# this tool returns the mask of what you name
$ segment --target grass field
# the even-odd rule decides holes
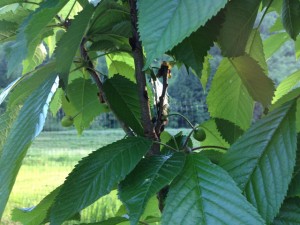
[[[35,205],[48,193],[61,184],[77,162],[83,157],[95,150],[99,148],[124,137],[124,132],[119,129],[108,130],[92,131],[88,130],[84,132],[82,136],[78,136],[76,131],[44,132],[34,141],[29,150],[21,168],[7,206],[2,219],[1,224],[8,225],[19,224],[12,221],[10,214],[12,209],[16,207],[22,208],[31,207]],[[112,193],[90,206],[81,213],[82,222],[94,222],[99,221],[113,215],[118,210],[120,203],[117,199],[116,193]],[[170,133],[176,133],[176,130],[170,130]],[[74,221],[70,224],[76,224]]]

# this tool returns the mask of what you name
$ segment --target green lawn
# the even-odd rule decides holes
[[[118,140],[124,137],[124,132],[120,129],[109,129],[105,130],[93,131],[89,130],[85,131],[82,136],[78,136],[76,131],[44,132],[35,140],[29,149],[18,176],[1,223],[5,225],[18,224],[11,221],[10,211],[16,207],[31,207],[37,204],[45,195],[58,186],[63,183],[64,179],[80,159],[86,156],[93,151],[101,147]],[[116,193],[112,193],[93,204],[82,212],[82,222],[92,222],[99,221],[113,215],[119,209],[120,203],[117,199]],[[171,134],[175,134],[177,130],[169,130]]]

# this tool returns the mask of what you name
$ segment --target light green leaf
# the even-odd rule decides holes
[[[179,173],[183,167],[185,159],[185,157],[183,153],[168,154],[170,155],[155,156],[148,158],[143,159],[131,173],[127,176],[125,180],[120,183],[119,190],[119,196],[121,200],[125,205],[129,213],[129,218],[132,225],[137,225],[142,214],[149,199],[172,181]]]
[[[138,11],[139,21],[138,26],[141,39],[146,52],[147,60],[144,68],[146,69],[156,57],[159,57],[182,41],[192,33],[205,24],[212,16],[216,15],[218,11],[224,7],[227,2],[226,0],[182,0],[176,1],[168,0],[163,2],[163,4],[159,1],[140,0],[138,3]]]
[[[67,94],[69,101],[63,100],[63,104],[62,107],[65,113],[70,116],[74,117],[74,124],[79,134],[82,134],[83,130],[89,127],[91,123],[94,119],[97,116],[101,113],[107,112],[109,111],[107,105],[100,103],[97,94],[98,90],[95,84],[94,85],[90,79],[79,78],[72,81],[68,86],[67,90]]]
[[[268,61],[277,50],[286,42],[289,38],[288,34],[284,32],[285,33],[277,33],[272,35],[265,40],[264,41],[263,43],[264,47],[264,51],[266,60]]]
[[[41,42],[37,41],[45,30],[46,25],[50,23],[55,15],[57,14],[68,1],[69,0],[54,0],[50,1],[44,1],[37,10],[32,13],[26,18],[18,31],[17,39],[11,51],[12,51],[9,57],[8,64],[8,74],[11,74],[15,69],[27,56],[29,46],[31,47],[32,43],[39,44]]]
[[[238,0],[232,0],[226,5],[225,17],[225,21],[222,28],[220,32],[219,44],[220,44],[222,51],[222,55],[230,57],[240,56],[244,54],[246,45],[252,30],[256,17],[261,1],[262,0],[246,0],[242,1]]]
[[[22,3],[25,1],[23,0],[1,0],[0,4],[0,8],[4,6],[16,3]]]
[[[254,105],[253,101],[236,70],[231,63],[229,59],[224,58],[221,62],[213,79],[210,90],[207,97],[208,110],[209,110],[211,116],[213,117],[225,119],[237,125],[245,130],[249,127],[252,119],[252,114]]]
[[[260,33],[258,29],[253,29],[249,37],[245,50],[248,55],[256,61],[257,61],[265,73],[268,74],[268,65],[267,65],[264,53],[264,49],[262,39],[260,35]]]
[[[266,107],[270,104],[274,94],[275,89],[273,81],[268,77],[267,77],[257,61],[246,55],[235,58],[232,58],[230,61],[235,69],[237,73],[240,77],[249,94],[252,96],[253,100],[257,101],[261,103]]]
[[[130,173],[137,164],[150,148],[153,143],[147,139],[140,137],[131,137],[116,142],[101,148],[95,151],[78,163],[66,179],[56,200],[51,211],[50,218],[51,224],[60,224],[73,214],[77,212],[96,201],[99,198],[109,193],[114,186],[119,182],[124,179],[127,174]]]
[[[294,99],[299,98],[300,94],[300,87],[298,88],[296,88],[293,90],[284,95],[273,104],[271,105],[270,110],[271,111],[272,111],[277,108],[290,101]]]
[[[56,48],[54,54],[58,63],[57,64],[56,71],[59,75],[63,82],[66,88],[68,81],[68,77],[73,60],[85,34],[90,21],[93,15],[95,8],[92,4],[88,4],[75,18],[72,22],[66,33],[62,37],[58,43]]]
[[[33,51],[32,52],[32,57],[30,53],[29,52],[30,56],[26,58],[23,62],[23,74],[25,74],[33,70],[34,69],[39,65],[43,63],[43,62],[46,58],[47,54],[48,54],[46,49],[44,45],[45,44],[39,44],[37,47],[36,45]]]
[[[281,207],[279,214],[276,217],[272,224],[273,225],[299,225],[300,223],[300,199],[298,198],[289,198],[291,199],[286,199],[282,206]]]
[[[285,31],[284,30],[284,29],[281,19],[281,17],[278,17],[276,21],[273,25],[269,30],[271,32]]]
[[[117,117],[133,130],[136,134],[143,136],[144,134],[143,128],[141,122],[141,114],[139,102],[139,97],[137,93],[137,85],[128,79],[120,75],[116,75],[111,78],[106,80],[103,86],[104,91],[108,102],[112,103],[110,106],[112,111],[116,114]]]
[[[135,83],[136,83],[135,75],[134,62],[133,58],[130,54],[126,53],[121,53],[117,54],[110,54],[106,56],[106,60],[108,69],[109,77],[113,77],[115,74],[119,74],[127,78],[131,81]]]
[[[49,106],[49,110],[51,111],[53,117],[56,117],[57,112],[58,112],[62,105],[62,100],[64,92],[61,88],[58,88],[53,97],[51,101]]]
[[[172,49],[171,54],[174,54],[176,59],[194,70],[199,77],[201,77],[201,73],[203,66],[204,59],[207,54],[208,50],[214,45],[214,41],[216,41],[221,27],[221,25],[224,19],[224,13],[225,12],[221,11],[203,26],[186,38],[179,44]]]
[[[204,157],[198,154],[191,154],[187,156],[185,165],[181,173],[171,185],[166,201],[166,205],[163,212],[162,219],[162,224],[167,225],[197,225],[240,224],[247,225],[245,224],[254,225],[265,224],[264,222],[255,209],[246,199],[242,194],[240,189],[236,185],[230,176],[223,169],[212,163]]]
[[[278,86],[276,89],[274,99],[273,97],[272,104],[273,104],[289,92],[296,87],[299,87],[300,81],[300,70],[299,70],[285,78]]]
[[[0,138],[1,139],[0,143],[3,143],[2,151],[0,159],[0,178],[1,182],[0,187],[0,218],[4,210],[7,201],[23,159],[25,156],[28,148],[33,140],[41,131],[45,122],[49,103],[53,94],[50,90],[54,91],[58,84],[54,83],[56,76],[55,74],[45,74],[42,80],[42,84],[35,89],[31,88],[31,93],[24,103],[24,104],[12,125],[9,123],[11,129],[6,130],[6,135]],[[18,108],[20,106],[16,105],[12,109]],[[5,126],[8,123],[4,123]],[[4,128],[0,128],[1,131]]]
[[[299,59],[300,57],[300,38],[298,38],[295,42],[295,47],[296,59]]]
[[[207,55],[204,60],[203,67],[201,74],[201,78],[200,79],[202,87],[204,90],[205,92],[206,90],[206,88],[208,80],[210,75],[211,69],[210,61],[213,57],[211,55]]]
[[[199,126],[200,127],[204,130],[206,135],[206,139],[200,143],[202,144],[200,145],[206,146],[215,145],[220,146],[225,148],[229,147],[229,145],[222,137],[219,131],[218,131],[216,123],[214,119],[209,119],[211,120],[206,121]]]
[[[298,33],[299,35],[300,29],[300,4],[299,0],[283,0],[282,13],[282,22],[285,29],[292,39],[296,40]]]
[[[262,217],[266,220],[267,224],[273,221],[274,217],[276,216],[285,197],[291,180],[296,157],[296,138],[295,115],[295,101],[292,101],[275,110],[249,128],[243,136],[236,142],[235,142],[224,156],[220,163],[221,166],[228,171],[241,189],[248,200],[255,206]]]

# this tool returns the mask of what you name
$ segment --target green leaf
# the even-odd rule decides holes
[[[19,29],[16,41],[13,47],[12,46],[12,51],[9,57],[8,64],[8,74],[11,74],[20,63],[27,57],[28,49],[34,42],[37,46],[41,42],[37,41],[40,37],[41,39],[41,34],[45,31],[45,27],[51,22],[53,18],[63,7],[69,0],[53,0],[51,1],[45,1],[41,3],[39,8],[28,16],[24,21]]]
[[[51,224],[60,224],[73,214],[81,210],[94,202],[99,198],[109,193],[114,186],[119,182],[124,179],[126,175],[130,173],[141,159],[149,150],[153,142],[141,137],[131,137],[116,142],[101,148],[95,151],[78,163],[66,179],[56,200],[51,211],[50,218]]]
[[[212,16],[216,15],[219,10],[224,7],[227,2],[226,0],[181,0],[177,1],[167,0],[163,4],[159,1],[154,2],[146,0],[141,0],[138,2],[139,20],[138,26],[141,39],[146,52],[147,60],[144,68],[146,69],[156,57],[159,57],[182,41],[192,33],[205,24]]]
[[[284,31],[284,29],[281,19],[281,17],[278,17],[276,21],[273,25],[269,30],[272,34],[272,32]]]
[[[224,156],[220,163],[223,168],[227,170],[244,193],[248,200],[255,206],[262,217],[266,220],[267,224],[273,221],[274,217],[276,216],[288,190],[288,185],[291,181],[296,155],[296,138],[295,115],[295,101],[292,101],[275,110],[249,128],[243,136],[236,142],[235,142]]]
[[[143,136],[144,132],[143,133],[143,128],[141,122],[141,114],[139,102],[139,98],[137,92],[137,85],[128,79],[120,75],[116,75],[111,78],[106,80],[103,86],[104,91],[108,102],[112,103],[110,106],[112,111],[116,114],[116,116],[133,130],[136,134]]]
[[[229,145],[222,137],[219,131],[218,131],[216,123],[214,119],[212,119],[207,121],[206,121],[199,126],[200,127],[204,130],[206,135],[206,139],[203,141],[201,143],[202,146],[206,146],[215,145],[220,146],[225,148],[229,147]]]
[[[162,220],[162,224],[167,225],[183,225],[197,225],[201,224],[205,225],[218,224],[244,224],[242,225],[264,224],[264,222],[258,214],[254,207],[250,204],[247,201],[230,176],[223,169],[212,163],[209,160],[202,156],[197,154],[191,154],[187,156],[185,165],[181,173],[171,185],[166,201],[166,205],[163,212]]]
[[[289,198],[291,199],[286,199],[281,208],[279,213],[273,222],[272,225],[296,225],[300,224],[300,199],[298,198]]]
[[[288,34],[284,32],[285,33],[278,33],[274,34],[269,37],[263,42],[265,55],[267,61],[271,58],[274,53],[286,42],[289,38]]]
[[[268,72],[268,65],[267,65],[264,53],[264,51],[262,39],[260,35],[260,33],[258,29],[253,29],[253,30],[250,35],[245,50],[248,55],[256,61],[257,61],[263,70],[267,75]]]
[[[283,0],[282,13],[282,22],[285,29],[292,39],[296,40],[298,33],[299,35],[300,29],[300,2],[297,0]]]
[[[293,89],[296,87],[298,87],[300,83],[300,70],[299,70],[285,78],[278,86],[276,89],[274,99],[273,97],[272,104],[273,104],[277,101],[282,97],[288,93]]]
[[[229,144],[233,144],[244,132],[242,129],[233,123],[223,119],[216,118],[215,120],[217,127],[218,130],[222,136]]]
[[[252,30],[261,1],[262,0],[246,0],[242,1],[238,0],[232,0],[226,5],[225,17],[225,21],[222,28],[220,32],[219,44],[220,44],[222,51],[222,55],[230,57],[240,56],[244,54],[246,45]]]
[[[185,159],[185,157],[183,153],[168,154],[170,155],[155,156],[148,158],[143,159],[131,173],[127,176],[125,180],[120,183],[119,190],[119,195],[121,200],[125,205],[129,213],[129,218],[132,225],[138,224],[140,218],[150,197],[154,195],[171,182],[179,173],[183,167]]]
[[[275,89],[273,81],[268,77],[266,76],[264,72],[260,66],[255,60],[248,56],[244,55],[230,60],[237,73],[240,77],[249,94],[252,96],[253,100],[260,102],[266,107],[270,104],[274,94]]]
[[[179,44],[172,49],[171,53],[174,54],[177,60],[182,62],[193,69],[200,78],[202,72],[204,59],[207,54],[208,50],[214,45],[214,41],[216,41],[224,18],[224,12],[220,11],[219,13],[205,24],[205,26],[201,27],[196,31],[186,38]]]
[[[88,4],[74,19],[71,24],[66,33],[62,37],[58,43],[54,54],[58,63],[57,64],[56,72],[58,73],[60,77],[63,81],[65,86],[67,85],[68,81],[68,77],[73,60],[85,34],[90,21],[93,15],[95,8],[92,4]]]
[[[109,111],[107,105],[100,103],[97,95],[98,91],[96,85],[92,83],[91,79],[77,78],[71,82],[68,86],[67,90],[67,94],[69,101],[67,101],[63,96],[63,103],[62,107],[65,113],[70,116],[74,117],[74,124],[79,134],[82,134],[83,130],[89,127],[91,123],[94,119],[97,116],[101,113],[107,112]]]
[[[53,97],[51,101],[49,106],[49,110],[51,111],[53,117],[56,117],[57,112],[58,112],[62,105],[62,100],[64,92],[63,91],[61,88],[58,88]]]
[[[237,125],[245,130],[249,127],[252,119],[252,115],[254,103],[239,75],[228,58],[224,58],[221,62],[217,70],[212,82],[210,90],[208,94],[207,99],[208,109],[212,117],[225,119]]]
[[[32,92],[26,100],[18,115],[11,126],[12,129],[6,130],[6,135],[2,137],[0,143],[4,143],[3,144],[0,160],[0,181],[1,179],[0,190],[1,195],[0,202],[0,218],[4,210],[7,201],[23,159],[32,141],[41,131],[44,124],[47,113],[48,105],[53,94],[50,89],[55,90],[58,84],[54,83],[56,76],[55,74],[45,74],[42,80],[43,82],[37,89],[31,89]],[[20,107],[17,104],[13,109]],[[8,123],[4,123],[5,126]],[[1,131],[4,128],[0,128]]]

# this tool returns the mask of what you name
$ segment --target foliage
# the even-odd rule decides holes
[[[17,80],[0,93],[0,100],[6,104],[6,110],[0,117],[0,217],[2,215],[17,175],[28,148],[33,140],[42,130],[49,107],[54,114],[61,109],[73,120],[79,134],[85,130],[97,115],[110,110],[117,118],[126,134],[125,138],[102,147],[81,159],[63,183],[47,196],[32,210],[14,210],[14,219],[27,224],[42,224],[49,221],[51,225],[58,225],[69,219],[78,219],[78,213],[116,188],[123,204],[116,216],[95,224],[208,224],[286,224],[292,221],[299,221],[298,175],[299,147],[297,136],[300,130],[300,112],[299,71],[294,72],[277,86],[268,74],[267,60],[289,39],[296,41],[295,54],[299,57],[299,2],[295,0],[271,1],[250,0],[186,1],[109,0],[95,1],[80,0],[26,1],[6,0],[0,2],[0,40],[8,53],[8,75],[12,76],[16,68],[23,68]],[[172,106],[167,91],[172,71],[184,70],[197,75],[190,79],[186,75],[175,77],[182,80],[181,88],[169,89],[178,96],[190,94],[189,86],[184,82],[200,83],[205,91],[192,87],[198,94],[192,98],[207,98],[207,105],[210,116],[203,124],[193,124],[185,116],[169,110]],[[276,33],[263,41],[259,28],[267,13],[273,10],[283,11],[272,30]],[[192,127],[186,136],[181,131],[173,136],[163,129],[175,116],[179,116]],[[223,56],[214,76],[210,78],[211,69],[209,51],[220,51]],[[264,109],[258,120],[254,120],[254,106],[260,105]],[[192,138],[197,128],[205,132],[199,142]]]

